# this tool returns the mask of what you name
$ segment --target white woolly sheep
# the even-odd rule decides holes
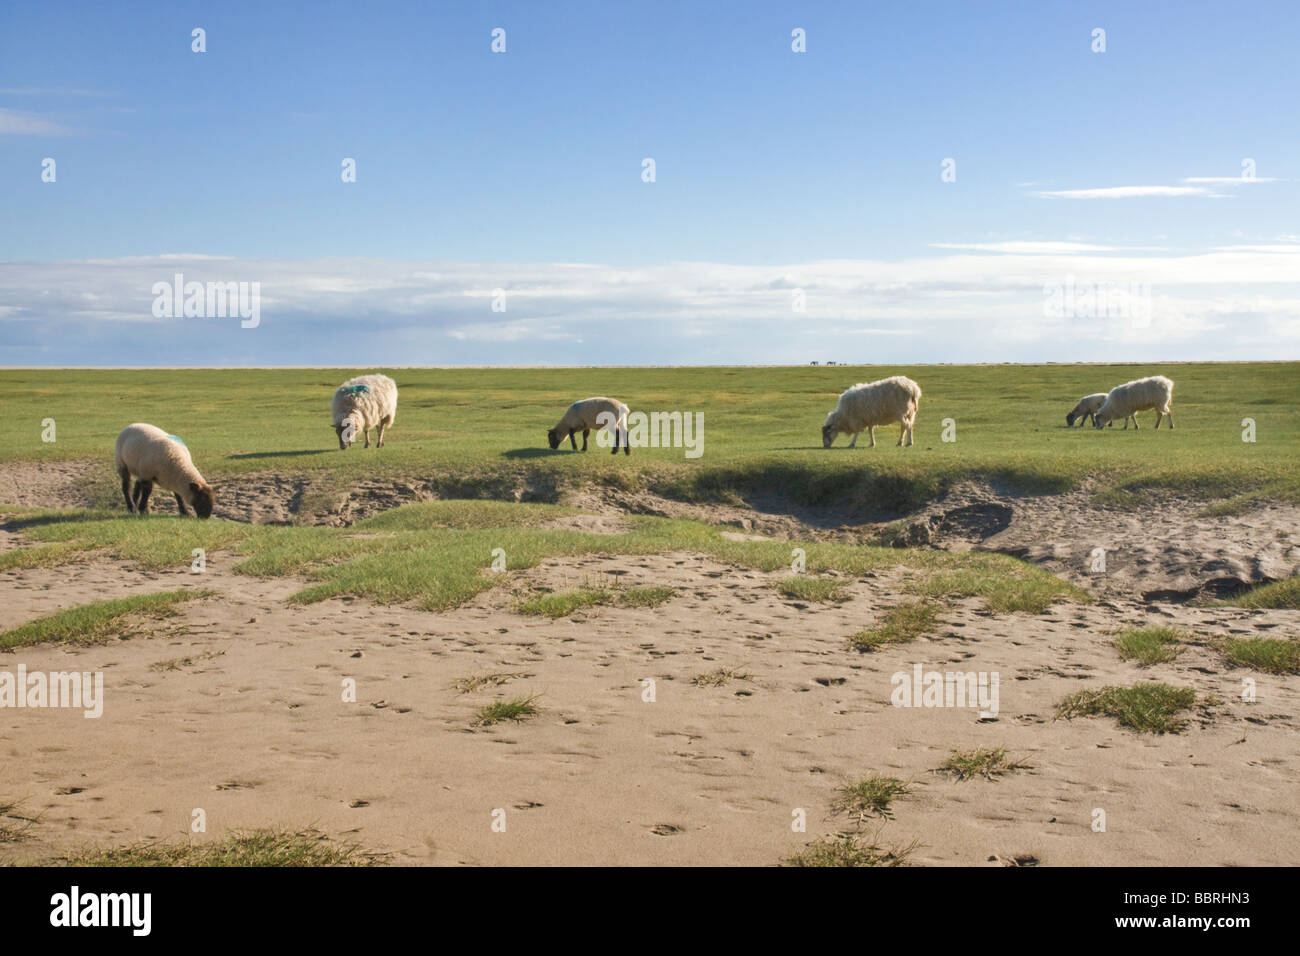
[[[1075,421],[1079,419],[1081,427],[1091,419],[1095,422],[1095,412],[1101,408],[1107,397],[1107,393],[1093,393],[1080,399],[1074,408],[1066,415],[1067,427],[1072,427]]]
[[[912,380],[904,376],[895,376],[871,383],[862,383],[852,386],[840,396],[837,406],[827,417],[822,429],[824,447],[829,448],[839,433],[852,434],[850,448],[855,447],[858,436],[863,429],[868,429],[871,447],[875,447],[874,427],[900,422],[900,434],[898,445],[903,445],[905,436],[909,446],[913,444],[913,428],[922,389]]]
[[[369,430],[374,427],[377,431],[377,446],[383,448],[385,427],[391,427],[395,419],[397,400],[397,385],[391,378],[380,373],[355,377],[345,382],[335,391],[332,402],[332,419],[341,450],[345,450],[353,443],[357,430],[363,433],[366,448],[370,447]]]
[[[547,432],[548,443],[551,449],[556,449],[567,435],[573,449],[577,450],[575,433],[581,430],[583,437],[582,451],[587,451],[588,437],[591,430],[603,427],[614,432],[613,454],[617,454],[621,437],[625,453],[630,455],[627,430],[628,406],[615,399],[604,397],[592,397],[572,404],[566,411],[558,424]]]
[[[1162,416],[1168,416],[1170,430],[1174,427],[1171,410],[1172,393],[1174,384],[1169,378],[1162,376],[1154,376],[1132,381],[1114,388],[1110,391],[1104,404],[1094,414],[1094,427],[1101,429],[1117,418],[1124,418],[1126,430],[1130,418],[1136,431],[1139,427],[1136,415],[1138,411],[1153,409],[1157,411],[1156,426],[1158,430]]]
[[[149,513],[149,498],[155,484],[174,495],[181,515],[188,515],[186,504],[192,507],[199,518],[206,519],[211,515],[214,501],[214,491],[194,466],[188,449],[181,439],[149,424],[135,423],[124,429],[117,438],[115,446],[115,467],[121,479],[123,494],[129,511],[143,515]],[[137,480],[133,492],[130,486],[132,476]]]

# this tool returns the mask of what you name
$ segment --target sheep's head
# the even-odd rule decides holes
[[[830,448],[839,432],[837,416],[835,410],[827,416],[822,429],[823,448]]]
[[[547,431],[547,437],[550,448],[553,450],[557,449],[562,439],[562,437],[558,429],[553,428]]]
[[[1076,414],[1072,411],[1066,415],[1067,426],[1073,426],[1076,419]]]
[[[189,486],[192,498],[191,504],[199,518],[206,519],[210,517],[214,506],[214,493],[212,487],[205,483],[191,482]]]
[[[1104,428],[1111,419],[1109,414],[1102,411],[1103,410],[1098,410],[1093,417],[1093,423],[1095,428],[1099,430]]]
[[[354,442],[356,433],[358,426],[354,416],[351,415],[334,425],[334,429],[338,438],[340,450],[346,450]]]

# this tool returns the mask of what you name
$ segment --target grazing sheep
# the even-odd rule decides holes
[[[617,454],[621,437],[625,453],[630,455],[627,431],[628,406],[617,400],[605,397],[593,397],[573,403],[566,411],[558,424],[547,432],[548,443],[551,449],[556,449],[567,435],[573,449],[577,450],[575,432],[581,430],[583,437],[582,451],[587,451],[588,437],[591,430],[612,425],[615,438],[613,452]]]
[[[1107,393],[1095,393],[1082,397],[1073,409],[1066,415],[1067,427],[1072,427],[1076,420],[1080,420],[1081,427],[1090,419],[1095,420],[1095,412],[1101,408],[1107,397]]]
[[[123,493],[129,511],[143,515],[149,513],[149,498],[155,484],[174,495],[181,515],[188,515],[187,504],[192,507],[199,518],[206,519],[211,515],[214,501],[213,490],[194,466],[188,449],[181,440],[152,425],[136,422],[124,429],[117,438],[115,446],[115,467],[121,479]],[[132,476],[137,480],[133,492],[130,486]]]
[[[1163,376],[1154,376],[1132,381],[1114,388],[1110,391],[1104,404],[1094,414],[1094,427],[1101,429],[1117,418],[1125,418],[1125,430],[1131,418],[1136,431],[1139,427],[1136,415],[1138,411],[1152,409],[1157,411],[1156,426],[1158,430],[1162,416],[1168,416],[1170,430],[1174,427],[1171,410],[1173,381]]]
[[[345,450],[354,442],[356,430],[362,431],[366,448],[370,447],[369,430],[374,427],[377,431],[377,446],[383,448],[385,427],[391,427],[394,421],[397,401],[397,385],[391,378],[380,373],[355,377],[344,383],[335,391],[332,402],[332,419],[341,450]]]
[[[903,445],[905,436],[909,446],[913,444],[913,427],[922,389],[912,380],[904,376],[895,376],[871,383],[855,385],[842,394],[835,409],[828,415],[822,428],[823,446],[829,449],[839,433],[853,434],[849,447],[855,447],[858,436],[864,428],[868,430],[871,447],[875,447],[874,427],[900,422],[900,434],[898,445]]]

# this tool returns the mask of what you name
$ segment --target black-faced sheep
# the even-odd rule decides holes
[[[854,385],[842,394],[835,409],[828,415],[822,428],[823,446],[829,449],[839,433],[847,433],[853,436],[849,447],[855,447],[858,436],[863,429],[868,430],[871,447],[875,447],[874,427],[900,422],[900,434],[898,445],[913,445],[913,428],[922,389],[912,380],[904,376],[896,376],[871,383]]]
[[[582,452],[587,450],[588,436],[591,430],[604,427],[614,432],[613,454],[618,454],[620,438],[626,454],[630,454],[627,429],[628,406],[617,400],[605,397],[593,397],[573,403],[566,411],[558,424],[546,433],[550,449],[557,449],[566,436],[570,440],[573,450],[577,450],[575,433],[581,430],[583,438]]]
[[[1157,411],[1156,426],[1158,430],[1162,416],[1168,416],[1170,430],[1174,427],[1171,410],[1172,392],[1174,384],[1169,378],[1162,376],[1154,376],[1132,381],[1114,388],[1110,391],[1104,404],[1094,413],[1094,427],[1101,429],[1117,418],[1124,418],[1126,427],[1130,418],[1136,431],[1139,427],[1136,412],[1153,408]]]
[[[201,519],[211,516],[214,502],[214,491],[194,466],[188,449],[180,439],[150,424],[136,423],[124,429],[117,438],[115,446],[115,467],[121,479],[122,491],[129,511],[143,515],[149,513],[149,498],[155,484],[174,495],[181,515],[187,515],[187,503]],[[130,486],[132,476],[136,479],[134,491]]]
[[[378,447],[384,447],[384,429],[394,423],[397,400],[397,385],[391,378],[380,373],[355,377],[342,384],[334,393],[331,412],[334,429],[338,437],[340,449],[345,451],[354,440],[358,430],[363,433],[366,448],[370,447],[369,429],[376,428]]]
[[[1081,427],[1090,420],[1095,421],[1095,412],[1101,408],[1107,397],[1107,393],[1093,393],[1080,399],[1076,405],[1066,416],[1067,426],[1072,427],[1075,421],[1079,419]]]

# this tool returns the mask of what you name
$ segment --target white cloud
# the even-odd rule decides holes
[[[1077,189],[1046,191],[1036,192],[1037,197],[1047,198],[1094,199],[1154,197],[1206,196],[1211,197],[1219,195],[1201,186],[1119,186],[1085,189]]]
[[[35,114],[0,107],[0,135],[35,135],[56,136],[67,135],[72,132],[56,122]]]

